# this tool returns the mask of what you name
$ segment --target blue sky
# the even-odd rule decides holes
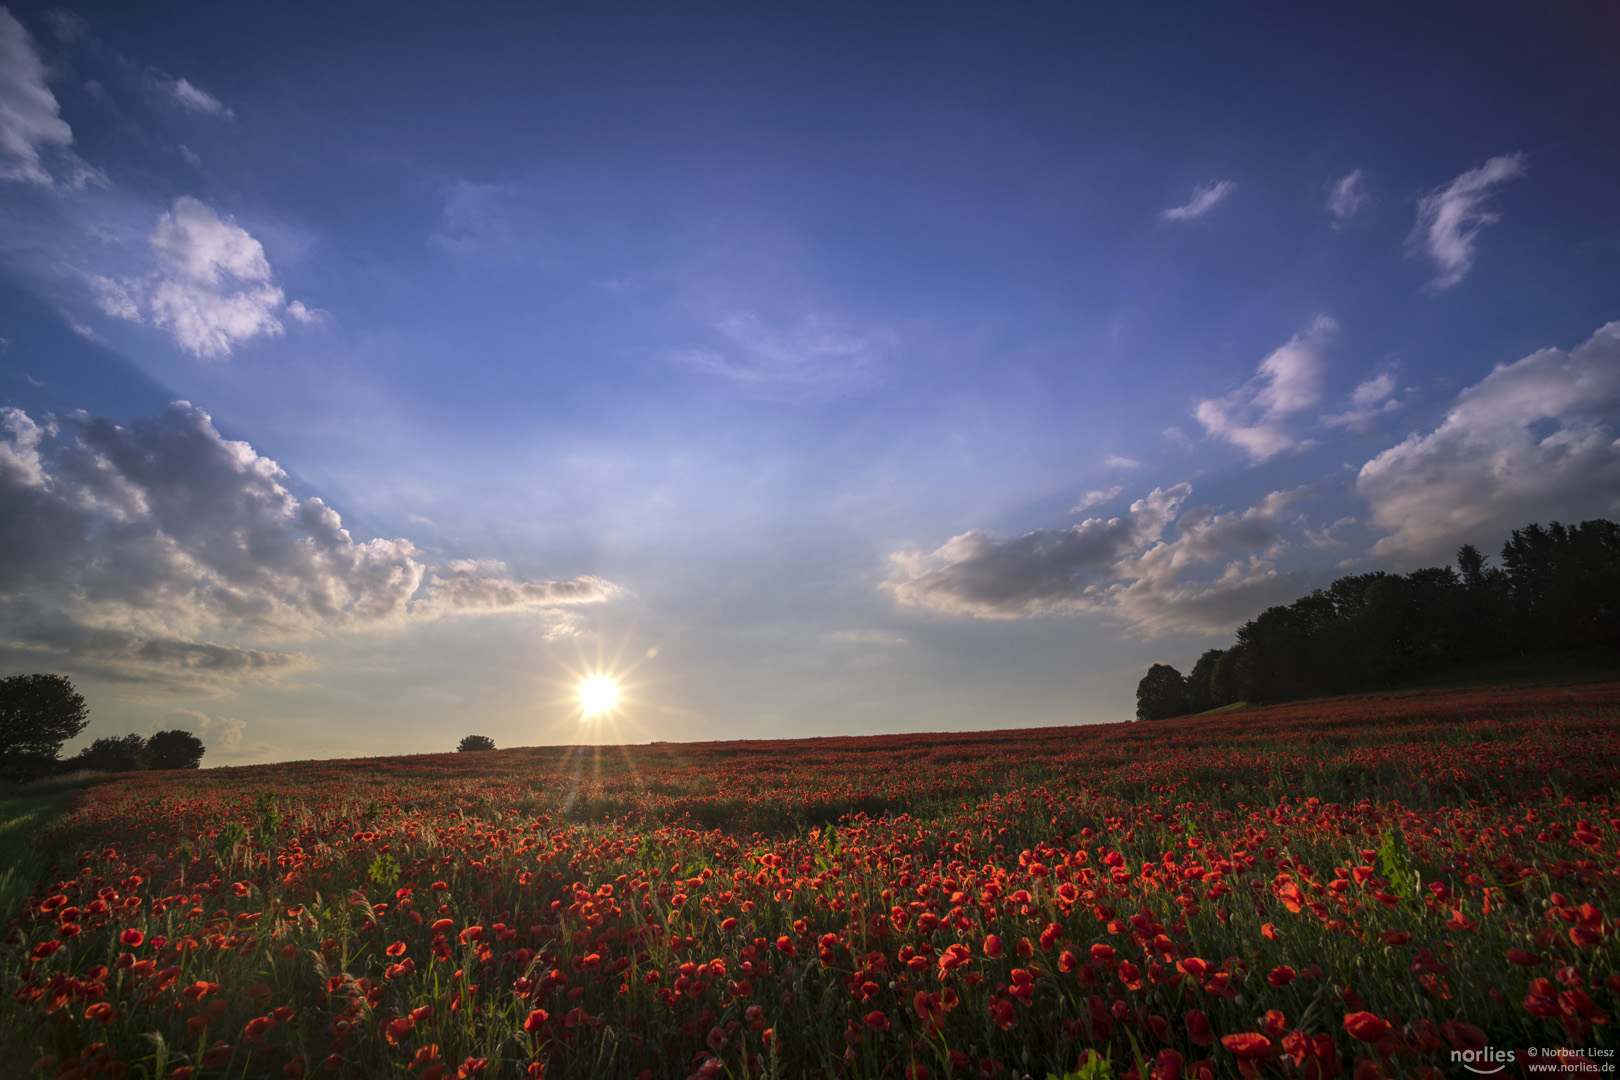
[[[204,735],[212,763],[443,749],[469,731],[507,745],[984,728],[1126,719],[1148,663],[1188,664],[1245,619],[1346,572],[1445,563],[1464,541],[1494,551],[1515,525],[1620,514],[1620,154],[1615,15],[1602,4],[1300,10],[1295,6],[720,6],[396,5],[386,13],[294,6],[9,5],[0,25],[0,603],[0,667],[70,673],[92,703],[92,736],[183,725]],[[627,701],[611,719],[579,720],[573,688],[599,667],[623,676]]]

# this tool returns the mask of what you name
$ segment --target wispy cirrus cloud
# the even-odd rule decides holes
[[[1286,451],[1312,445],[1296,437],[1290,429],[1290,417],[1316,405],[1321,399],[1325,368],[1324,351],[1339,337],[1339,323],[1324,314],[1261,362],[1255,376],[1227,396],[1199,401],[1193,413],[1208,435],[1241,447],[1255,465],[1267,461]]]
[[[1524,176],[1527,171],[1525,155],[1517,153],[1492,158],[1480,167],[1464,172],[1448,184],[1425,195],[1419,200],[1417,217],[1409,242],[1415,250],[1427,256],[1440,272],[1429,284],[1430,289],[1443,290],[1458,284],[1471,269],[1475,258],[1476,240],[1481,229],[1500,220],[1500,215],[1485,208],[1485,204],[1496,188],[1507,181]]]
[[[1082,494],[1074,506],[1070,508],[1069,513],[1073,514],[1082,513],[1111,501],[1123,492],[1125,485],[1114,485],[1107,488],[1090,490]]]
[[[1346,224],[1372,201],[1362,170],[1357,169],[1327,185],[1328,196],[1324,208],[1333,219],[1334,228],[1339,228]]]
[[[1216,206],[1228,198],[1238,187],[1235,181],[1223,179],[1205,184],[1196,185],[1192,197],[1186,204],[1161,211],[1158,217],[1167,221],[1180,221],[1196,219],[1208,213]]]
[[[1386,371],[1373,376],[1359,383],[1352,393],[1345,412],[1321,417],[1321,423],[1330,427],[1344,427],[1353,431],[1366,431],[1378,416],[1399,410],[1402,403],[1392,396],[1397,388],[1395,373]]]
[[[170,100],[189,112],[226,119],[234,118],[234,112],[213,95],[182,78],[157,77],[157,83]]]
[[[787,326],[769,325],[751,313],[739,313],[720,320],[714,328],[725,343],[720,348],[701,348],[678,351],[675,359],[695,371],[728,380],[761,397],[780,400],[825,401],[862,395],[880,387],[900,349],[900,337],[886,328],[856,329],[826,315],[808,315]]]

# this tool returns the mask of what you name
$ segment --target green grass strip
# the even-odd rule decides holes
[[[67,777],[0,791],[0,921],[8,921],[29,894],[35,883],[51,862],[54,854],[40,841],[84,787],[99,780],[99,776],[92,778]]]

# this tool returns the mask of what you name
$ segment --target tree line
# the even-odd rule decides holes
[[[59,760],[61,744],[79,735],[88,723],[88,706],[65,676],[50,674],[28,674],[0,679],[0,776],[14,780],[26,780],[57,773],[85,770],[119,772],[152,769],[197,769],[206,748],[192,732],[178,729],[157,732],[150,736],[136,734],[98,738],[70,758]]]
[[[1620,525],[1603,518],[1568,526],[1531,524],[1513,531],[1494,566],[1470,543],[1458,548],[1455,566],[1421,568],[1404,575],[1379,571],[1343,577],[1284,606],[1273,606],[1238,628],[1233,646],[1203,652],[1186,677],[1169,664],[1153,664],[1137,687],[1137,720],[1154,720],[1200,712],[1238,702],[1265,703],[1391,687],[1457,667],[1507,658],[1620,651]]]

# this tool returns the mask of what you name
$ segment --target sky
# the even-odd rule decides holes
[[[1620,515],[1620,22],[1607,2],[1539,5],[855,4],[11,5],[0,9],[0,674],[66,673],[91,705],[90,738],[181,727],[204,738],[207,765],[447,750],[470,732],[505,746],[988,729],[1128,720],[1148,664],[1189,665],[1250,617],[1349,573],[1447,564],[1464,542],[1494,553],[1515,526]],[[579,682],[604,672],[621,683],[617,709],[582,718]]]

